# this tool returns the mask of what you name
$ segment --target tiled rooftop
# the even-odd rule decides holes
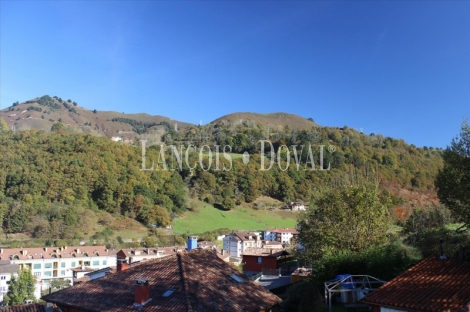
[[[272,257],[279,257],[286,253],[284,250],[279,250],[271,248],[265,248],[247,247],[243,253],[243,256],[251,256]]]
[[[390,281],[375,291],[367,295],[363,302],[370,304],[393,308],[401,310],[418,311],[464,311],[463,309],[470,301],[470,263],[456,260],[442,260],[437,257],[431,257],[426,259]]]
[[[0,311],[5,312],[45,312],[46,308],[45,304],[37,303],[33,304],[25,304],[13,306],[10,306],[0,307]],[[57,312],[61,311],[57,308],[53,308],[53,312]]]
[[[274,229],[270,228],[272,229],[267,229],[265,232],[283,233],[287,233],[298,234],[298,233],[297,229],[293,228],[279,228],[281,229],[275,228]]]
[[[0,260],[17,260],[40,259],[67,258],[80,257],[113,256],[117,254],[116,250],[110,250],[103,246],[70,246],[68,247],[55,247],[33,248],[18,248],[0,249]]]
[[[241,241],[254,240],[260,239],[260,237],[257,233],[253,232],[245,231],[235,231],[237,232],[233,232],[234,238],[237,238],[241,240]]]
[[[278,297],[253,282],[219,258],[212,251],[195,249],[189,252],[182,252],[168,257],[149,260],[139,265],[117,273],[47,295],[43,299],[47,301],[70,307],[80,308],[87,311],[114,311],[118,312],[138,310],[133,306],[134,300],[134,285],[136,278],[149,278],[151,300],[145,306],[144,310],[149,312],[208,311],[256,311],[276,305],[280,301]],[[176,290],[167,299],[161,295],[170,289]],[[234,278],[230,277],[231,273],[243,279],[242,283],[237,282]]]
[[[122,249],[117,253],[117,257],[121,259],[124,258],[138,256],[151,256],[156,257],[172,255],[177,253],[177,252],[185,250],[186,247],[182,246],[177,246],[173,247],[169,247],[149,248],[132,248]]]

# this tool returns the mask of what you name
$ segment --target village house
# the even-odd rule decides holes
[[[144,261],[152,259],[161,258],[173,255],[179,251],[183,251],[187,247],[181,246],[177,246],[173,247],[169,247],[149,248],[131,248],[121,249],[117,254],[117,260],[125,260],[129,264],[136,262]]]
[[[9,260],[0,260],[0,301],[1,303],[4,299],[5,294],[6,295],[8,291],[8,287],[12,278],[13,277],[18,274],[19,266],[16,264],[11,264]]]
[[[291,210],[292,211],[305,211],[306,209],[305,205],[303,203],[299,202],[291,202],[286,205],[286,208]]]
[[[279,269],[280,265],[290,258],[288,253],[282,249],[262,248],[258,248],[248,247],[243,253],[242,259],[243,267],[243,273],[250,275],[255,274],[261,272],[267,273],[272,273]]]
[[[413,311],[417,312],[422,311],[444,311],[469,312],[470,306],[470,263],[459,260],[449,260],[434,256],[424,260],[388,282],[378,289],[366,295],[362,302],[371,306],[375,312],[394,312]]]
[[[268,229],[264,231],[263,232],[263,239],[269,241],[276,241],[282,244],[292,244],[297,241],[298,232],[297,229],[293,228],[281,228],[279,229],[275,228],[273,229]]]
[[[108,249],[104,246],[74,246],[66,247],[23,248],[0,249],[0,260],[8,260],[12,263],[18,265],[20,270],[24,268],[31,270],[32,274],[36,277],[37,281],[45,286],[49,284],[52,279],[57,279],[62,278],[73,282],[73,273],[72,269],[84,266],[93,268],[94,270],[103,268],[116,263],[116,251]]]
[[[252,247],[256,247],[260,248],[262,243],[261,238],[258,232],[237,231],[225,236],[223,240],[223,249],[229,253],[230,257],[241,258],[242,255],[246,248]]]
[[[171,311],[177,312],[222,311],[267,312],[282,300],[254,282],[220,259],[211,250],[196,249],[184,252],[179,252],[168,257],[149,260],[132,267],[118,265],[117,272],[104,277],[58,291],[43,297],[44,301],[55,304],[64,312],[110,312],[139,311],[156,312]]]

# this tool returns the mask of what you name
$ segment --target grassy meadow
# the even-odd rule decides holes
[[[202,233],[208,231],[212,231],[221,228],[228,228],[231,230],[261,230],[274,227],[281,228],[287,227],[291,228],[295,227],[297,223],[296,219],[299,214],[287,211],[256,210],[251,208],[240,207],[238,206],[229,211],[223,211],[213,207],[214,206],[204,203],[200,203],[198,208],[191,212],[187,212],[182,216],[173,221],[173,229],[180,234],[193,234]]]

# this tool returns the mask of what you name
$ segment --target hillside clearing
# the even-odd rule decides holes
[[[241,207],[237,207],[230,211],[221,211],[206,203],[201,203],[201,207],[192,212],[187,212],[181,217],[174,220],[173,225],[174,230],[180,234],[196,234],[215,230],[221,228],[227,228],[231,230],[261,230],[274,227],[281,228],[287,227],[291,228],[295,227],[297,223],[296,219],[299,214],[296,213],[280,211],[258,210]]]

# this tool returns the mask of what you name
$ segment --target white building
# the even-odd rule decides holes
[[[260,248],[262,243],[261,238],[259,232],[246,232],[238,231],[225,236],[223,239],[223,249],[229,253],[230,257],[241,258],[242,254],[246,248],[251,247],[256,247]]]
[[[280,229],[274,228],[276,229],[268,229],[264,231],[263,232],[263,239],[269,241],[275,241],[279,242],[283,244],[292,244],[295,239],[296,241],[298,233],[297,229],[291,228],[286,228]]]
[[[18,277],[19,265],[13,264],[8,260],[0,260],[0,302],[4,302],[4,298],[8,292],[8,288],[11,280]],[[40,299],[41,295],[41,284],[37,281],[35,286],[35,290],[34,295],[36,299]]]
[[[73,268],[84,266],[90,267],[96,270],[104,268],[116,264],[116,251],[107,249],[105,246],[75,246],[71,247],[56,247],[0,249],[0,260],[9,260],[11,263],[19,265],[19,269],[29,269],[38,281],[47,286],[52,279],[62,278],[71,281],[73,280]]]
[[[293,211],[305,211],[306,209],[305,205],[303,203],[299,202],[289,202],[291,203],[287,204],[287,208],[291,209]]]

